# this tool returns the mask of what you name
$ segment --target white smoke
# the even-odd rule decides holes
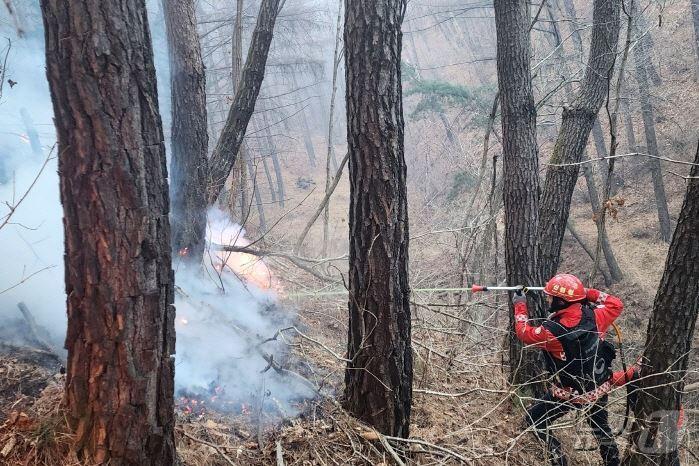
[[[37,320],[48,330],[55,346],[62,347],[66,326],[63,261],[63,232],[56,159],[50,160],[37,180],[38,174],[55,141],[52,106],[44,70],[43,44],[40,36],[32,35],[24,39],[14,39],[7,61],[7,68],[0,109],[0,225],[26,192],[26,196],[16,209],[8,223],[0,231],[0,319],[21,317],[16,307],[18,302],[25,302]],[[13,80],[14,85],[10,87],[7,80]],[[36,184],[29,189],[36,178]]]
[[[176,390],[181,393],[204,393],[212,387],[220,387],[231,402],[240,404],[254,399],[267,398],[286,414],[293,414],[296,410],[294,403],[313,396],[313,391],[297,378],[283,373],[281,369],[289,361],[288,346],[281,338],[271,339],[280,330],[294,325],[295,313],[279,306],[274,291],[262,289],[255,282],[239,279],[260,267],[269,270],[259,258],[255,264],[248,258],[242,261],[235,261],[233,267],[238,268],[237,272],[223,265],[221,259],[231,261],[231,253],[211,253],[205,272],[180,269],[176,274],[177,343],[176,348]],[[211,246],[218,244],[239,246],[248,244],[243,230],[219,210],[209,212],[209,227],[207,235]]]

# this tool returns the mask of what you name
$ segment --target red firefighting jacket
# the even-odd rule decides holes
[[[528,323],[529,318],[526,302],[515,303],[515,329],[517,337],[526,345],[533,345],[547,352],[553,357],[559,360],[564,360],[565,354],[562,344],[558,340],[550,331],[543,326],[535,326]],[[620,315],[623,309],[623,303],[619,298],[595,289],[588,289],[586,293],[588,301],[597,306],[594,310],[596,324],[599,337],[603,339],[607,331],[616,318]],[[557,312],[550,317],[559,319],[560,323],[566,327],[575,327],[580,323],[582,316],[581,303],[574,303],[569,306]],[[630,379],[635,371],[632,366],[627,372],[621,371],[615,372],[610,380],[613,385],[622,385]]]

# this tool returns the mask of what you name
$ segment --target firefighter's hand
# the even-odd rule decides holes
[[[526,305],[527,300],[525,295],[523,294],[523,290],[517,290],[514,295],[512,301],[515,306],[519,303],[525,303]]]

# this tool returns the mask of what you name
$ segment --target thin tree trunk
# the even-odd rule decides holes
[[[302,127],[301,128],[306,152],[309,159],[309,163],[312,168],[316,168],[316,159],[315,148],[311,137],[311,133],[306,113],[307,108],[303,108],[299,113],[299,117],[301,122]],[[296,75],[292,73],[292,81],[295,87],[300,90],[302,95],[306,94],[299,86]]]
[[[640,41],[634,49],[634,56],[636,64],[636,73],[646,140],[647,151],[652,155],[659,156],[655,125],[655,119],[653,106],[650,99],[650,94],[646,63],[648,59],[648,52]],[[655,196],[661,239],[666,242],[670,241],[672,232],[660,160],[650,157],[647,162],[650,168]],[[639,18],[643,13],[639,12]]]
[[[579,92],[569,108],[564,108],[561,129],[551,159],[551,164],[576,164],[580,161],[598,112],[605,100],[614,66],[620,26],[620,0],[595,0],[594,4],[592,37],[586,72]],[[540,266],[544,277],[552,276],[558,269],[561,247],[569,214],[572,195],[578,178],[579,165],[559,166],[550,165],[547,171],[544,188],[542,194],[539,221]]]
[[[508,181],[504,185],[503,192],[505,216],[505,257],[506,279],[509,284],[521,284],[540,283],[542,279],[540,271],[537,245],[538,235],[539,198],[538,155],[536,136],[536,109],[533,98],[530,63],[531,57],[529,31],[530,24],[529,5],[525,0],[494,0],[497,37],[497,68],[501,109],[503,148],[503,177]],[[523,352],[523,347],[512,331],[509,338],[510,378],[512,382],[520,385],[527,383],[536,377],[540,371],[532,352]],[[530,294],[531,302],[537,304],[532,308],[534,317],[542,317],[543,303]],[[514,328],[513,309],[510,309],[510,329]]]
[[[568,231],[593,261],[595,260],[594,251],[589,245],[585,243],[584,239],[579,234],[573,222],[569,219],[567,223],[566,227]],[[603,275],[605,282],[606,286],[610,286],[613,282],[611,277],[608,272],[601,267],[597,268]]]
[[[697,58],[697,62],[696,66],[698,75],[699,73],[699,0],[690,0],[690,6],[691,10],[694,33],[694,45],[695,51]]]
[[[213,204],[218,197],[229,175],[237,157],[250,119],[253,113],[255,105],[264,76],[267,58],[273,35],[273,31],[279,9],[280,0],[262,0],[255,28],[253,32],[246,62],[243,68],[240,85],[237,90],[225,124],[218,142],[209,161],[208,204]]]
[[[331,183],[331,164],[334,152],[333,139],[335,104],[337,89],[337,78],[340,61],[340,54],[342,34],[342,3],[340,0],[338,8],[335,45],[333,61],[333,67],[332,88],[330,104],[328,128],[326,164],[325,195],[328,194]],[[326,257],[328,252],[329,234],[329,226],[330,210],[328,201],[323,212],[324,221],[323,226],[323,238],[322,257]]]
[[[158,106],[155,71],[145,4],[142,0],[99,2],[84,0],[41,0],[46,43],[46,64],[57,129],[61,200],[64,208],[65,262],[68,326],[65,345],[68,351],[66,390],[66,417],[75,434],[73,447],[82,464],[171,465],[176,463],[174,439],[174,291],[168,211],[169,203],[165,150]]]
[[[229,199],[229,205],[236,206],[236,200],[240,207],[239,209],[241,222],[249,218],[250,213],[249,210],[250,202],[248,196],[248,188],[247,163],[248,153],[246,144],[242,144],[239,151],[238,158],[234,165],[232,174],[233,180],[231,191],[232,199]],[[239,89],[243,65],[243,27],[242,23],[244,8],[244,0],[236,0],[236,14],[232,38],[231,63],[231,72],[232,92],[234,96]]]
[[[250,156],[249,156],[246,160],[247,169],[252,185],[258,216],[260,230],[263,232],[267,232],[266,219],[264,210],[264,206],[257,181],[257,168]],[[249,150],[245,147],[247,152]],[[244,146],[248,146],[245,143]]]
[[[684,382],[691,352],[695,326],[699,312],[699,146],[690,175],[695,178],[689,180],[686,194],[669,250],[662,279],[656,295],[653,311],[648,327],[640,394],[635,411],[636,421],[632,429],[631,440],[624,463],[629,466],[651,465],[672,466],[678,465],[678,427]]]
[[[602,243],[606,261],[611,273],[611,277],[605,272],[605,282],[609,285],[612,281],[617,282],[623,280],[623,275],[614,254],[605,229],[596,224],[598,235]],[[590,164],[584,164],[582,167],[585,178],[593,214],[599,212],[600,206],[600,200],[596,182]],[[605,157],[608,155],[600,124],[599,117],[594,120],[592,131],[597,151],[598,157]],[[563,59],[561,48],[562,44],[561,36],[558,26],[557,19],[551,8],[547,7],[551,22],[550,26],[554,37],[553,44],[562,63],[565,63]],[[603,160],[600,169],[605,185],[608,166],[607,162]],[[574,98],[572,86],[570,83],[566,83],[565,88],[566,92],[570,99]],[[587,154],[585,148],[580,159],[583,161],[587,160]],[[564,75],[568,73],[567,67],[563,64]],[[569,219],[567,223],[568,230],[572,232]],[[573,236],[577,238],[573,232]]]
[[[612,282],[620,282],[623,278],[623,274],[617,261],[613,251],[605,228],[601,228],[601,224],[595,220],[598,235],[606,261],[610,271]],[[590,164],[583,164],[583,169],[593,214],[597,214],[601,209],[600,197]],[[584,152],[582,159],[583,162],[588,158]],[[609,277],[605,277],[605,281],[610,284]]]
[[[275,187],[271,174],[271,173],[267,159],[269,158],[265,154],[262,158],[263,167],[269,190],[272,203],[276,203],[277,199]],[[268,146],[265,150],[269,150]]]
[[[413,370],[412,363],[410,297],[408,266],[408,246],[409,240],[406,177],[407,170],[404,158],[404,125],[400,66],[402,42],[401,26],[407,4],[406,0],[354,0],[346,3],[345,24],[346,95],[350,181],[350,227],[348,365],[345,375],[345,406],[352,414],[390,436],[409,437]]]
[[[277,185],[278,200],[280,207],[284,208],[286,195],[285,191],[282,170],[278,155],[276,146],[274,142],[267,117],[266,105],[262,102],[262,110],[261,115],[264,128],[264,135],[270,149],[270,157],[272,161],[276,179]]]
[[[594,143],[596,155],[598,159],[603,159],[597,161],[597,165],[600,179],[603,186],[607,183],[606,177],[608,172],[608,163],[606,159],[609,156],[602,127],[598,116],[595,120],[592,129],[592,135]]]
[[[208,167],[208,143],[206,97],[206,83],[200,45],[196,25],[195,5],[193,0],[185,0],[178,2],[163,0],[162,5],[168,38],[170,70],[172,111],[171,150],[171,201],[172,209],[171,220],[173,249],[185,263],[197,266],[201,263],[205,249],[206,221],[206,191],[202,181],[206,179]]]
[[[622,99],[621,104],[622,111],[624,115],[625,132],[627,144],[627,150],[631,153],[638,152],[639,149],[636,138],[633,123],[633,116],[631,106],[629,101],[630,95],[628,82],[626,88],[626,96]]]
[[[319,206],[309,220],[300,235],[294,247],[294,252],[299,253],[302,247],[306,237],[311,228],[325,209],[341,178],[344,167],[349,159],[349,154],[347,154],[341,162],[330,186]]]

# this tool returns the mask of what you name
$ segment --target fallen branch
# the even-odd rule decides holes
[[[385,436],[386,439],[390,441],[399,442],[421,445],[421,446],[430,448],[437,451],[443,455],[450,456],[459,460],[467,464],[470,463],[467,458],[451,450],[422,440],[399,438],[397,437]]]
[[[326,262],[329,260],[316,260],[305,258],[291,254],[255,249],[249,247],[221,245],[215,244],[212,246],[221,251],[230,252],[243,253],[261,257],[269,256],[270,257],[278,257],[286,260],[290,262],[295,266],[319,279],[320,280],[336,284],[340,284],[340,281],[316,271],[303,262],[314,263]],[[342,256],[333,260],[344,260],[347,256]]]
[[[277,441],[276,444],[276,454],[277,466],[285,466],[285,463],[283,457],[283,451],[281,441]]]
[[[379,434],[378,436],[379,440],[386,450],[391,456],[395,462],[399,466],[405,466],[405,464],[397,453],[390,444],[384,435]]]
[[[327,346],[321,342],[308,336],[302,332],[295,326],[291,326],[278,331],[277,334],[282,334],[286,331],[293,330],[302,338],[311,342],[321,347],[339,361],[344,362],[351,362],[351,360],[343,357],[339,355]],[[276,340],[276,335],[272,338]]]
[[[38,327],[32,314],[24,302],[21,302],[17,305],[25,320],[28,325],[31,336],[38,348],[48,353],[52,354],[62,361],[62,358],[58,355],[53,346],[41,337],[38,331]]]

